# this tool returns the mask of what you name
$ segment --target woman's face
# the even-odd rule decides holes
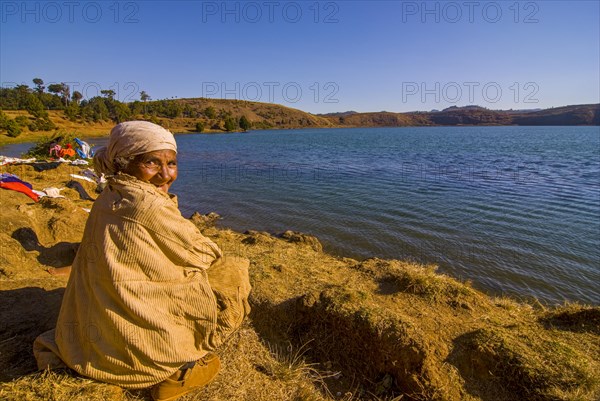
[[[171,185],[176,179],[178,173],[176,152],[172,150],[159,150],[136,156],[129,164],[123,172],[131,175],[143,181],[151,183],[164,192],[168,192]]]

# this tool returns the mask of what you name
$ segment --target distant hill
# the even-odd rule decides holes
[[[444,112],[448,111],[465,110],[486,110],[486,108],[476,105],[469,105],[461,107],[455,106],[451,106],[441,111]]]
[[[513,115],[513,123],[519,125],[600,125],[600,104],[593,104],[589,105],[577,105],[546,109],[535,112],[527,112]]]
[[[433,126],[479,125],[600,125],[600,104],[589,104],[585,105],[576,105],[540,110],[491,110],[478,106],[450,107],[440,111],[399,113],[385,112],[357,113],[345,116],[324,116],[334,124],[351,127]]]
[[[357,114],[359,112],[353,111],[347,111],[345,112],[340,112],[321,114],[316,114],[317,116],[326,117],[345,117],[353,114]]]
[[[544,109],[538,108],[534,109],[518,109],[514,110],[512,109],[503,111],[510,114],[515,114],[528,113],[535,112],[543,110]]]

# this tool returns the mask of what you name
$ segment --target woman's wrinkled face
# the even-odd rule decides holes
[[[131,175],[143,181],[151,183],[164,192],[168,192],[171,185],[176,179],[178,174],[177,165],[177,155],[175,151],[171,150],[159,150],[136,156],[129,164],[123,172]]]

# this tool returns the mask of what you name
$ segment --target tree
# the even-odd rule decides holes
[[[149,99],[150,101],[150,97],[145,91],[141,91],[140,94],[140,98],[144,103],[144,113],[145,115],[147,111],[146,108],[146,103]]]
[[[33,92],[27,85],[18,85],[13,88],[0,88],[0,108],[4,109],[13,110],[19,110],[24,109],[29,99]]]
[[[44,81],[40,78],[35,78],[34,77],[33,82],[36,86],[36,92],[40,94],[44,92],[45,87],[44,85]]]
[[[68,105],[68,101],[70,97],[70,89],[68,85],[64,83],[59,83],[61,84],[52,84],[47,87],[47,88],[49,92],[57,94],[61,96],[66,106]]]
[[[68,119],[72,121],[76,121],[77,117],[80,113],[80,108],[78,104],[79,103],[73,102],[67,106],[64,110],[65,115]]]
[[[45,109],[43,104],[37,96],[33,94],[29,94],[24,108],[32,115],[37,118],[45,118],[48,116],[48,112]]]
[[[62,97],[52,93],[45,92],[40,94],[36,94],[41,101],[44,105],[47,110],[56,110],[64,108],[63,101]]]
[[[78,105],[79,105],[81,100],[83,97],[83,95],[78,91],[74,91],[72,95],[72,100]]]
[[[114,90],[109,89],[107,90],[101,90],[100,93],[106,97],[106,98],[110,100],[114,100],[114,97],[116,93]]]
[[[18,107],[19,109],[25,108],[26,103],[27,104],[32,93],[31,89],[26,85],[18,85],[14,88],[14,92]]]
[[[199,121],[199,122],[196,123],[196,131],[199,132],[203,132],[205,127],[203,123]]]
[[[183,111],[183,107],[180,102],[176,101],[168,101],[165,111],[166,116],[170,118],[175,118],[180,117]]]
[[[191,117],[196,117],[196,116],[192,114],[195,114],[195,110],[193,109],[191,105],[186,103],[183,108],[183,116],[186,117],[190,118]]]
[[[64,83],[62,83],[63,89],[63,98],[65,102],[65,106],[68,105],[69,100],[71,96],[70,91],[70,87]]]
[[[107,120],[111,117],[108,109],[103,98],[97,96],[92,98],[87,101],[82,102],[82,107],[81,114],[83,118],[96,122],[98,121]]]
[[[251,126],[251,124],[249,120],[244,116],[242,116],[239,121],[239,125],[240,127],[243,131],[247,131]]]
[[[119,123],[126,121],[130,118],[130,111],[129,107],[125,104],[118,101],[114,101],[114,108],[113,112],[111,116],[113,120]]]
[[[63,91],[61,90],[63,89],[61,84],[50,84],[47,88],[49,92],[57,94],[59,94]]]
[[[138,100],[134,100],[136,101],[130,102],[128,104],[129,108],[132,115],[136,116],[141,114],[145,114],[144,108],[145,106],[143,103]]]

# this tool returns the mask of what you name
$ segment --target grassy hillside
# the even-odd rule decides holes
[[[62,110],[50,110],[48,112],[51,120],[58,128],[52,131],[37,131],[33,132],[28,129],[24,128],[22,134],[15,138],[11,138],[4,133],[0,135],[0,145],[4,145],[13,143],[34,142],[43,137],[50,136],[59,131],[81,134],[83,136],[90,137],[103,136],[107,135],[115,124],[110,121],[104,121],[95,123],[73,122],[66,118]],[[3,112],[8,116],[13,119],[18,116],[24,116],[31,118],[29,114],[23,110],[7,110]]]
[[[285,129],[334,127],[334,123],[327,119],[298,110],[275,104],[232,100],[195,98],[197,99],[180,99],[172,101],[181,105],[181,109],[187,106],[188,114],[197,115],[191,118],[185,116],[170,118],[140,114],[132,116],[131,119],[142,119],[152,121],[159,124],[175,133],[190,133],[197,132],[196,124],[200,122],[204,125],[204,133],[221,133],[226,132],[223,122],[227,115],[237,119],[244,115],[249,121],[254,129]],[[58,131],[72,132],[84,137],[105,136],[115,124],[113,121],[107,120],[96,122],[88,122],[81,119],[74,121],[67,119],[63,110],[48,110],[50,120],[57,126],[56,130],[46,132],[42,131],[32,132],[25,127],[21,135],[15,138],[10,138],[5,132],[0,135],[0,145],[15,143],[36,141],[40,137],[51,135]],[[12,119],[18,116],[32,117],[25,110],[4,110],[5,114]],[[212,118],[207,117],[201,112],[210,107],[214,108],[216,115]]]
[[[178,101],[184,105],[190,105],[193,109],[202,110],[208,107],[212,107],[225,113],[229,112],[236,117],[245,116],[250,120],[254,127],[261,128],[272,128],[283,129],[328,127],[336,125],[323,117],[313,115],[300,110],[291,108],[276,104],[236,100],[192,98],[190,99],[179,99]]]
[[[327,401],[331,400],[550,401],[597,401],[600,396],[600,307],[571,304],[555,308],[485,295],[463,282],[436,273],[434,267],[394,260],[370,259],[362,261],[325,254],[317,238],[297,233],[236,232],[211,226],[198,214],[191,220],[225,251],[240,254],[251,259],[252,313],[242,329],[219,351],[224,368],[211,385],[185,397],[181,401]],[[118,387],[89,380],[64,371],[36,373],[31,346],[37,334],[54,327],[67,278],[48,274],[46,269],[71,265],[79,243],[92,201],[84,199],[67,184],[80,169],[65,165],[39,173],[26,164],[0,167],[0,172],[16,173],[39,189],[50,186],[64,187],[65,199],[44,199],[38,204],[18,192],[2,190],[0,237],[0,400],[65,400],[98,401],[150,400],[148,391],[124,391]],[[82,182],[88,193],[96,197],[94,183]]]

